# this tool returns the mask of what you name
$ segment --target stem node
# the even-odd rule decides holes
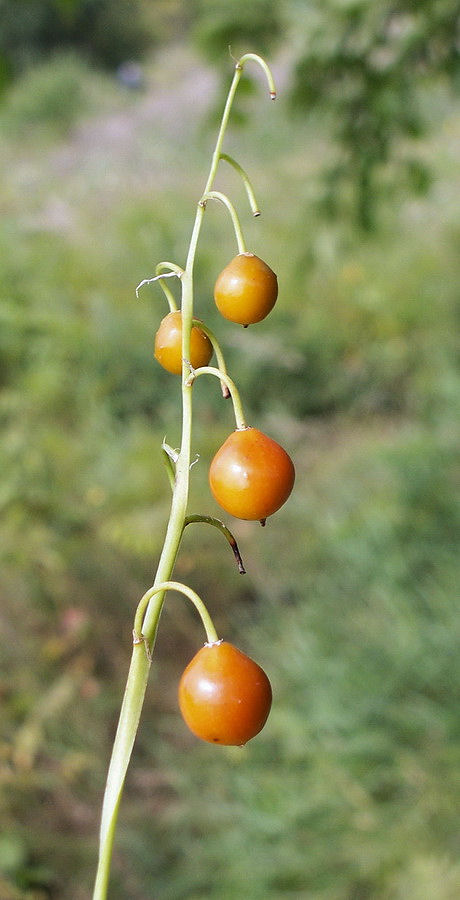
[[[133,646],[143,644],[145,649],[146,655],[150,664],[152,661],[152,654],[150,648],[146,639],[143,634],[137,634],[136,630],[133,629]]]

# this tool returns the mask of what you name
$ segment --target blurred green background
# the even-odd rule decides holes
[[[458,360],[459,204],[458,1],[242,0],[229,5],[212,0],[21,0],[0,0],[0,454],[1,558],[0,900],[83,900],[90,896],[105,775],[129,661],[133,611],[151,582],[168,515],[169,489],[161,461],[161,440],[179,441],[179,385],[152,360],[153,335],[166,308],[157,286],[134,290],[162,258],[184,263],[196,203],[208,172],[219,110],[233,71],[227,45],[236,56],[250,50],[267,54],[279,85],[279,100],[271,105],[257,70],[242,81],[226,146],[252,176],[263,215],[252,221],[236,174],[223,166],[216,186],[230,194],[239,208],[248,245],[279,273],[280,299],[266,322],[244,331],[219,318],[212,299],[213,282],[236,248],[224,211],[209,206],[196,264],[197,312],[218,334],[252,422],[285,445],[297,464],[296,492],[266,527],[232,522],[248,572],[241,578],[220,534],[200,526],[186,535],[175,574],[204,595],[220,632],[262,663],[274,686],[274,709],[263,733],[243,751],[201,745],[187,731],[177,711],[176,690],[181,671],[204,638],[195,614],[180,598],[170,597],[162,618],[151,682],[121,811],[110,897],[114,900],[276,900],[454,900],[459,897],[460,701],[458,586],[459,369]],[[207,488],[207,463],[233,424],[215,384],[199,382],[195,395],[194,453],[190,512],[219,514]]]

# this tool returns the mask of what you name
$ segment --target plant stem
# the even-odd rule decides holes
[[[150,595],[143,622],[142,629],[146,644],[135,642],[110,763],[103,803],[100,834],[99,859],[93,896],[93,900],[106,900],[109,882],[112,851],[117,818],[125,779],[138,727],[151,665],[151,655],[154,645],[165,594],[164,583],[170,581],[185,524],[188,499],[191,447],[192,407],[192,385],[189,381],[190,370],[186,362],[182,364],[182,432],[180,452],[177,459],[170,515],[164,543],[153,586],[159,589]],[[193,316],[193,271],[197,245],[205,210],[199,201],[192,231],[185,270],[169,262],[159,264],[180,276],[182,288],[182,361],[190,359],[190,338]],[[275,94],[270,72],[265,62],[254,54],[246,54],[236,65],[226,102],[203,196],[211,190],[216,174],[231,108],[245,61],[251,59],[261,66],[267,76],[271,97]]]
[[[246,172],[234,158],[225,153],[220,153],[220,159],[227,161],[240,175],[243,181],[253,216],[256,217],[260,215],[260,212],[250,180]]]
[[[166,581],[155,587],[150,588],[139,602],[136,614],[134,628],[135,640],[137,644],[139,638],[144,638],[144,616],[147,606],[154,595],[163,592],[170,590],[176,591],[186,596],[195,606],[200,616],[205,629],[208,643],[216,642],[218,638],[215,628],[209,613],[204,603],[197,593],[188,586],[178,582],[172,581]]]
[[[242,232],[241,226],[234,206],[226,195],[219,191],[208,191],[201,199],[200,203],[204,205],[206,204],[207,200],[212,199],[218,200],[224,205],[225,205],[231,217],[237,243],[238,249],[238,253],[242,254],[246,252],[246,246]]]
[[[194,523],[203,523],[211,525],[216,528],[222,533],[229,543],[235,558],[238,568],[240,574],[246,574],[242,558],[236,541],[232,533],[222,521],[214,517],[200,514],[188,515],[185,520],[184,526],[184,530],[187,525]]]
[[[232,400],[235,418],[236,426],[238,430],[243,430],[248,427],[245,418],[240,395],[235,384],[228,374],[215,367],[209,366],[205,366],[194,370],[189,376],[189,380],[191,384],[201,375],[212,375],[220,379],[229,389]]]
[[[201,320],[193,319],[192,324],[200,328],[200,329],[209,339],[212,345],[216,358],[219,370],[225,375],[227,374],[227,370],[225,360],[219,343],[215,335]],[[225,400],[230,396],[230,392],[227,386],[221,378],[221,384],[222,394]]]

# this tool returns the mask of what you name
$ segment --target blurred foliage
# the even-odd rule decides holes
[[[456,900],[458,892],[459,719],[459,435],[458,300],[460,224],[456,199],[460,118],[447,93],[426,93],[442,100],[438,130],[420,143],[435,180],[425,195],[414,198],[407,185],[381,211],[381,231],[362,238],[343,217],[326,226],[311,202],[332,139],[318,133],[316,120],[291,119],[286,103],[271,104],[257,92],[245,98],[252,128],[229,131],[227,149],[249,169],[264,213],[259,221],[245,214],[245,196],[232,171],[223,169],[218,184],[236,200],[249,244],[278,271],[281,295],[272,315],[261,325],[243,331],[220,319],[211,300],[214,278],[234,251],[233,235],[221,210],[209,208],[197,262],[196,312],[218,333],[250,419],[283,443],[295,458],[298,479],[292,499],[262,530],[251,523],[233,523],[248,574],[241,578],[222,536],[203,526],[187,530],[175,574],[203,594],[220,630],[267,668],[274,687],[274,709],[264,732],[244,751],[199,745],[180,722],[175,693],[181,670],[204,638],[195,614],[177,597],[169,597],[163,614],[151,683],[121,812],[111,898],[179,900],[292,897],[325,900]],[[183,263],[195,205],[207,171],[211,141],[201,124],[217,84],[187,51],[169,46],[147,72],[145,94],[128,94],[65,55],[36,70],[37,117],[30,112],[35,89],[32,74],[18,81],[2,114],[0,253],[0,589],[3,602],[0,617],[0,895],[3,900],[87,900],[93,878],[101,797],[129,659],[133,608],[151,580],[167,520],[170,492],[161,461],[161,440],[179,443],[178,382],[153,363],[153,334],[166,309],[158,286],[144,287],[137,301],[133,288],[165,257]],[[196,388],[191,512],[218,513],[207,488],[207,462],[232,425],[232,414],[212,379]],[[73,66],[85,96],[67,91],[70,111],[59,105],[53,82]]]
[[[282,5],[271,0],[254,0],[250,3],[245,0],[234,0],[231,7],[217,3],[212,0],[194,0],[193,7],[195,24],[194,35],[198,45],[215,64],[222,65],[226,50],[234,54],[236,59],[245,52],[256,52],[263,55],[273,50],[274,42],[280,38],[282,26]]]
[[[0,32],[0,55],[4,74],[14,74],[51,52],[72,48],[98,64],[112,68],[129,59],[136,59],[152,46],[153,36],[148,27],[145,6],[140,0],[22,0],[12,3],[8,0],[0,0],[0,18],[2,25]]]
[[[162,42],[186,33],[211,63],[225,67],[230,52],[236,58],[246,51],[273,55],[276,49],[289,46],[290,72],[288,89],[293,108],[302,116],[314,117],[321,128],[327,123],[328,133],[333,142],[325,156],[320,203],[322,214],[332,218],[337,213],[352,216],[364,230],[371,230],[377,224],[377,213],[384,202],[393,203],[399,191],[427,192],[433,174],[415,143],[427,129],[438,127],[438,118],[432,119],[433,93],[441,85],[458,90],[460,70],[459,37],[460,10],[458,0],[384,1],[377,4],[369,0],[253,0],[236,0],[230,5],[214,0],[158,0],[153,5],[145,0],[22,0],[17,4],[0,0],[0,87],[36,60],[69,48],[85,56],[88,61],[113,69],[131,60],[140,60]],[[243,80],[243,88],[251,95],[253,80]],[[239,107],[238,120],[244,121],[244,106]],[[217,104],[220,110],[222,98],[219,94]]]
[[[376,214],[382,199],[408,185],[414,192],[424,192],[430,184],[430,169],[411,147],[412,139],[420,137],[429,123],[424,95],[438,78],[458,90],[460,73],[459,37],[460,11],[458,0],[424,0],[420,2],[392,0],[376,3],[371,0],[287,0],[283,3],[272,0],[249,4],[243,2],[226,6],[212,0],[203,0],[196,30],[198,44],[212,60],[223,55],[230,44],[236,55],[258,47],[260,52],[273,51],[281,36],[290,37],[293,71],[290,92],[293,107],[303,116],[318,112],[331,123],[336,152],[333,160],[325,167],[322,209],[330,216],[341,210],[353,211],[356,221],[367,231],[375,225]],[[398,165],[389,171],[387,163],[395,157]]]
[[[39,139],[40,133],[47,139],[53,130],[57,136],[63,136],[82,116],[101,109],[110,94],[109,84],[102,76],[95,73],[84,60],[74,54],[62,53],[49,58],[22,73],[9,88],[0,107],[0,133],[24,140],[33,131],[35,139]]]
[[[328,174],[325,200],[333,213],[337,208],[337,201],[347,197],[348,185],[352,186],[357,219],[365,229],[372,226],[378,205],[379,194],[388,190],[384,167],[393,153],[399,154],[398,179],[405,178],[414,190],[424,190],[429,182],[429,171],[420,159],[411,155],[407,146],[408,139],[421,136],[427,123],[420,92],[427,91],[428,79],[443,78],[458,88],[460,72],[459,38],[460,8],[457,0],[425,0],[421,2],[386,0],[378,4],[363,0],[344,3],[340,0],[314,1],[309,5],[309,15],[304,17],[305,42],[296,63],[292,96],[293,103],[303,113],[312,109],[325,107],[334,119],[333,133],[342,152]]]

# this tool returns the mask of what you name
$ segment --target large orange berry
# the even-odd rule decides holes
[[[155,337],[154,355],[158,362],[168,371],[174,374],[181,374],[182,368],[182,315],[180,311],[172,311],[161,322]],[[191,331],[190,350],[190,362],[193,368],[197,368],[208,365],[213,352],[212,344],[206,334],[198,326],[193,326]]]
[[[245,252],[237,256],[225,267],[216,280],[214,291],[214,296],[216,304],[223,317],[244,326],[258,322],[265,318],[274,306],[278,293],[277,276],[265,262],[252,253]]]
[[[184,671],[179,684],[179,704],[183,718],[190,729],[196,736],[208,742],[225,745],[243,745],[261,731],[266,721],[271,707],[272,693],[268,677],[259,665],[231,644],[224,641],[219,641],[204,645],[193,658]]]
[[[291,459],[284,449],[276,442],[256,428],[247,427],[235,431],[229,436],[213,458],[209,472],[209,481],[212,493],[220,506],[233,516],[247,520],[259,520],[263,521],[281,507],[291,493],[295,477],[295,470]]]

